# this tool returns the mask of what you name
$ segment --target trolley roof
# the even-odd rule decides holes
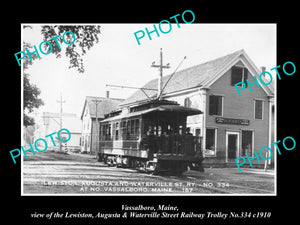
[[[182,106],[178,105],[161,105],[152,108],[134,112],[131,112],[126,114],[122,114],[102,120],[101,122],[107,122],[120,119],[132,117],[147,114],[155,111],[166,112],[178,112],[183,114],[187,116],[195,115],[204,113],[200,110],[196,109]]]

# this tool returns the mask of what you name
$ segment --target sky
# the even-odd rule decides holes
[[[86,95],[104,97],[109,89],[111,98],[126,98],[136,91],[132,89],[107,88],[105,84],[140,87],[149,81],[159,76],[159,69],[150,67],[153,61],[159,63],[160,48],[163,49],[163,64],[170,63],[171,68],[163,71],[164,75],[171,74],[186,55],[187,58],[178,70],[184,69],[231,53],[238,50],[243,49],[258,68],[263,66],[275,76],[274,72],[269,69],[276,66],[276,24],[180,24],[180,29],[174,23],[170,32],[166,34],[160,33],[159,38],[155,33],[151,34],[152,40],[146,36],[140,40],[139,46],[133,34],[140,30],[153,29],[153,24],[107,24],[100,24],[101,30],[98,43],[83,56],[85,72],[80,74],[76,69],[68,69],[69,65],[68,59],[62,54],[62,58],[56,58],[53,54],[45,55],[39,60],[34,60],[27,72],[30,76],[30,82],[36,85],[41,91],[41,97],[45,104],[36,111],[41,112],[60,112],[60,106],[57,102],[62,94],[64,102],[62,111],[70,113],[76,113],[79,117],[82,112]],[[40,32],[41,24],[31,24],[33,28],[23,30],[22,39],[38,47],[43,38]]]

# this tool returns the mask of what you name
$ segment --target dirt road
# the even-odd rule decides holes
[[[60,194],[64,195],[75,194],[91,194],[95,195],[102,194],[110,195],[121,194],[133,194],[137,195],[142,194],[178,194],[182,195],[197,194],[274,194],[274,172],[265,172],[255,169],[246,169],[241,172],[236,168],[222,168],[206,169],[203,173],[196,171],[189,171],[180,176],[157,176],[140,172],[135,169],[110,167],[101,162],[98,162],[89,155],[59,154],[50,151],[27,157],[29,158],[23,161],[23,194]]]

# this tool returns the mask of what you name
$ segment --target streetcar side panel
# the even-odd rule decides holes
[[[100,154],[109,155],[128,157],[133,157],[148,158],[147,149],[140,150],[141,124],[141,117],[133,117],[131,118],[124,118],[119,120],[115,120],[101,123],[100,134],[100,138],[99,145],[100,147],[99,152]]]
[[[134,167],[139,166],[146,166],[148,162],[153,162],[156,167],[155,171],[161,171],[165,170],[174,171],[179,174],[187,170],[187,167],[195,164],[202,168],[202,158],[201,143],[193,135],[186,131],[186,122],[188,113],[186,108],[182,111],[178,110],[174,109],[165,111],[151,108],[138,115],[133,113],[134,116],[127,115],[127,117],[118,116],[101,122],[100,131],[99,158],[105,161],[110,161],[117,165]]]

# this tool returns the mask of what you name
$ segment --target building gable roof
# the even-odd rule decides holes
[[[86,106],[88,110],[88,114],[89,114],[91,118],[96,118],[96,105],[94,101],[92,100],[96,100],[101,101],[97,106],[97,116],[100,120],[100,118],[104,118],[104,115],[118,108],[120,103],[123,101],[124,101],[124,99],[112,98],[98,97],[90,96],[86,96],[86,97],[83,109],[81,116],[81,120],[82,119],[86,108]]]
[[[252,73],[250,74],[255,75],[259,74],[259,71],[244,51],[245,50],[239,50],[227,55],[218,58],[201,64],[190,67],[180,71],[177,71],[170,80],[163,92],[163,96],[170,93],[184,90],[199,87],[203,87],[207,88],[217,79],[224,74],[226,68],[238,60],[241,55],[244,55],[249,64],[252,65],[254,74]],[[143,86],[144,90],[138,90],[132,95],[120,104],[121,106],[128,105],[132,104],[136,102],[140,102],[148,100],[146,96],[143,91],[154,100],[157,96],[157,90],[146,90],[149,89],[157,89],[158,83],[158,79],[153,79]],[[273,93],[268,86],[263,87],[267,94]],[[163,86],[167,81],[171,75],[171,74],[163,77]]]

